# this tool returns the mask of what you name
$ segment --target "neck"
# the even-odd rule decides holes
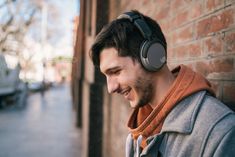
[[[155,74],[154,75],[155,85],[156,83],[153,99],[150,104],[152,108],[154,108],[164,99],[175,79],[174,75],[172,73],[168,68],[167,66],[164,66],[160,71]]]

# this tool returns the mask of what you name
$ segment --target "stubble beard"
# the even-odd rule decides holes
[[[149,103],[150,103],[153,98],[154,89],[153,86],[152,81],[153,83],[152,79],[148,78],[147,79],[143,77],[144,75],[141,77],[138,77],[136,82],[135,84],[135,88],[139,96],[139,99],[137,103],[136,108],[141,107]]]

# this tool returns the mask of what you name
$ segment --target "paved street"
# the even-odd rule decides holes
[[[25,106],[17,107],[13,107],[5,109],[0,110],[0,157],[79,157],[81,147],[79,142],[81,138],[80,130],[75,127],[75,113],[72,108],[69,88],[65,85],[59,87],[55,87],[45,92],[44,97],[39,93],[31,94],[28,98],[28,102]]]

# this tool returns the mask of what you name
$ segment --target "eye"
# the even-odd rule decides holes
[[[109,75],[119,75],[121,71],[121,69],[117,69],[109,71]]]

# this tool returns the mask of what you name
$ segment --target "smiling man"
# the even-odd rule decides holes
[[[108,91],[110,93],[115,93],[123,95],[126,100],[129,101],[133,111],[128,122],[130,133],[127,138],[126,145],[126,157],[140,156],[185,157],[196,157],[200,156],[207,157],[234,156],[235,152],[235,116],[233,111],[232,111],[214,97],[214,93],[209,82],[202,76],[193,71],[186,66],[180,65],[171,71],[169,69],[166,62],[167,50],[167,44],[164,36],[158,23],[150,18],[136,11],[130,11],[123,14],[102,29],[91,48],[91,57],[94,64],[99,67],[102,73],[106,76]]]
[[[170,80],[167,82],[157,75],[153,75],[153,73],[146,71],[142,68],[140,62],[136,61],[129,57],[119,57],[118,52],[115,48],[108,48],[104,49],[100,55],[100,68],[102,72],[106,75],[108,88],[109,93],[118,93],[123,95],[130,103],[131,107],[136,108],[144,105],[148,103],[152,105],[153,109],[155,107],[154,105],[158,103],[157,99],[160,95],[153,91],[155,88],[155,84],[159,84],[157,88],[168,88],[174,79],[173,75],[172,75],[168,69],[168,73],[169,77],[165,77]],[[152,95],[155,93],[157,95]]]

